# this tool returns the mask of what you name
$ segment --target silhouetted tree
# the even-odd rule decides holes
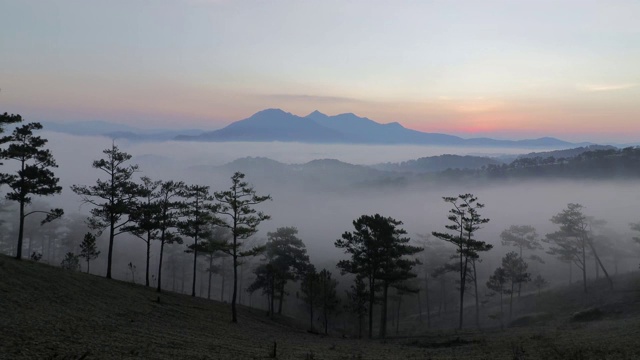
[[[487,287],[496,294],[499,294],[500,308],[500,313],[499,317],[502,329],[504,326],[504,321],[503,298],[503,294],[508,293],[504,286],[507,282],[507,275],[503,267],[498,267],[490,277],[486,284]]]
[[[440,241],[435,241],[430,238],[432,234],[426,234],[424,235],[418,234],[419,239],[417,242],[418,245],[424,248],[424,250],[420,256],[421,266],[423,270],[424,292],[426,304],[427,322],[427,328],[431,327],[431,300],[430,278],[433,277],[434,272],[436,272],[445,265],[451,254],[451,251]],[[420,320],[422,323],[422,308],[420,303],[419,306]],[[418,297],[420,301],[420,292],[418,292]]]
[[[533,280],[532,282],[535,287],[536,287],[538,291],[538,295],[539,295],[542,289],[548,287],[549,284],[548,283],[539,273]]]
[[[215,215],[216,208],[212,203],[214,198],[210,195],[208,186],[193,185],[185,187],[181,195],[185,200],[183,203],[181,212],[182,220],[178,221],[177,226],[179,233],[184,236],[192,238],[194,242],[193,246],[189,252],[193,252],[193,267],[192,290],[191,296],[195,296],[198,249],[199,251],[198,241],[201,239],[207,240],[211,235],[211,229],[210,225],[215,222]]]
[[[217,224],[231,230],[232,240],[224,250],[227,253],[232,256],[233,264],[234,279],[232,299],[232,321],[237,323],[237,312],[236,308],[238,279],[238,268],[241,258],[249,256],[255,256],[264,250],[264,247],[256,247],[246,250],[242,250],[244,240],[256,233],[258,225],[263,221],[270,219],[271,217],[257,210],[253,207],[271,199],[270,195],[264,196],[257,195],[255,190],[249,184],[243,180],[245,177],[244,173],[236,172],[231,178],[232,184],[228,191],[216,192],[214,195],[220,206],[217,210],[218,214],[226,217],[227,221],[221,221]]]
[[[312,264],[309,264],[302,277],[300,285],[300,289],[302,294],[302,299],[304,303],[308,306],[310,317],[310,326],[309,331],[313,332],[314,330],[313,323],[314,317],[313,313],[314,307],[317,304],[315,300],[319,291],[318,290],[318,274],[315,268]]]
[[[294,227],[282,227],[273,232],[269,232],[263,259],[264,264],[259,265],[255,270],[256,278],[249,288],[251,293],[258,289],[263,289],[263,293],[269,297],[270,306],[273,307],[275,298],[279,298],[278,315],[282,312],[283,301],[285,294],[285,287],[287,282],[299,279],[307,268],[309,264],[309,260],[304,243],[297,236],[298,230]],[[270,314],[273,315],[273,308],[270,308]]]
[[[518,248],[520,258],[523,259],[523,250],[525,249],[530,251],[541,250],[542,246],[538,238],[538,235],[534,227],[527,225],[512,225],[501,233],[502,245],[509,246],[513,246]],[[522,283],[518,283],[518,298],[521,294],[521,287]],[[540,261],[542,259],[536,256],[532,256],[532,260]]]
[[[502,258],[502,270],[503,268],[506,279],[510,282],[510,289],[507,290],[510,295],[509,311],[509,320],[511,320],[512,316],[513,295],[515,290],[515,285],[523,282],[527,282],[531,280],[530,275],[527,271],[528,267],[527,263],[515,252],[509,252]]]
[[[319,294],[318,292],[318,304],[322,312],[322,318],[324,329],[324,333],[328,335],[328,328],[330,316],[337,310],[340,300],[337,295],[336,289],[337,285],[337,281],[332,278],[332,274],[326,269],[319,272],[317,277]]]
[[[416,276],[410,269],[420,261],[408,257],[420,252],[422,248],[409,245],[410,238],[404,237],[406,230],[397,227],[403,223],[390,217],[384,217],[376,213],[375,215],[364,215],[353,221],[355,231],[343,233],[342,238],[335,241],[335,247],[344,249],[345,253],[352,257],[348,260],[340,260],[336,266],[341,269],[341,273],[351,273],[367,279],[369,284],[369,337],[373,337],[372,331],[373,305],[375,301],[375,291],[377,286],[381,287],[383,292],[382,299],[382,321],[380,333],[381,338],[386,336],[386,310],[388,290],[390,285]]]
[[[4,133],[6,125],[16,124],[22,122],[22,117],[18,114],[9,114],[6,112],[2,114],[0,114],[0,134]],[[5,142],[5,138],[0,138],[0,145],[4,144]],[[0,165],[3,165],[2,161],[1,163],[0,161]],[[2,185],[1,183],[0,186]]]
[[[295,227],[281,227],[267,234],[268,240],[265,246],[265,259],[274,266],[279,301],[278,314],[282,314],[282,309],[285,292],[285,287],[287,282],[299,279],[303,274],[309,263],[309,257],[306,250],[305,244],[297,237],[298,231]]]
[[[132,205],[129,216],[130,224],[122,228],[142,240],[145,244],[146,249],[145,264],[145,286],[149,286],[149,270],[151,242],[159,237],[159,226],[158,222],[159,218],[160,207],[157,201],[161,195],[157,191],[163,181],[154,181],[145,176],[141,178],[142,183],[139,188],[139,198]]]
[[[113,246],[115,237],[125,232],[130,220],[128,216],[132,209],[135,200],[139,195],[139,186],[131,179],[138,169],[138,165],[126,165],[125,163],[131,159],[131,155],[121,151],[113,143],[111,148],[103,150],[106,158],[94,161],[92,166],[106,173],[108,177],[106,181],[98,179],[95,185],[90,186],[80,185],[72,185],[71,190],[82,197],[83,202],[95,206],[90,210],[91,216],[88,220],[88,224],[91,229],[97,231],[98,237],[107,227],[109,231],[109,239],[106,278],[111,279],[112,273]]]
[[[67,252],[69,253],[66,253],[65,257],[62,261],[60,266],[64,269],[74,271],[79,271],[80,269],[79,256],[71,252]]]
[[[455,246],[458,259],[458,268],[460,279],[459,329],[462,329],[463,323],[464,297],[466,285],[466,281],[469,271],[469,264],[471,261],[474,268],[475,260],[479,259],[479,253],[490,250],[493,246],[483,241],[478,240],[474,238],[476,231],[480,229],[482,224],[486,224],[490,220],[481,216],[478,211],[485,206],[477,202],[477,198],[472,194],[464,194],[457,197],[443,197],[444,201],[451,204],[453,207],[449,212],[448,220],[452,222],[452,224],[444,226],[453,233],[432,232],[433,236],[450,243]],[[477,276],[474,276],[475,280],[474,283],[477,294]],[[479,308],[478,299],[476,296],[476,310],[480,309]],[[476,319],[478,323],[478,311],[476,311]]]
[[[101,252],[97,250],[96,243],[96,236],[89,232],[86,233],[80,246],[81,251],[79,256],[85,259],[87,263],[87,273],[91,272],[90,271],[90,262],[98,257]]]
[[[590,250],[595,260],[596,270],[596,278],[599,274],[599,269],[602,269],[609,284],[611,289],[613,289],[613,282],[606,269],[602,262],[595,245],[597,240],[600,246],[606,245],[608,240],[605,236],[601,235],[596,235],[594,229],[600,230],[604,229],[606,225],[606,221],[602,219],[597,219],[587,215],[586,220],[588,224],[588,231],[586,235],[586,240]]]
[[[346,312],[355,316],[358,323],[358,337],[362,338],[363,323],[364,317],[367,312],[367,303],[369,299],[369,295],[364,281],[361,276],[356,276],[354,284],[352,284],[350,289],[346,291],[347,302],[345,305]]]
[[[175,243],[182,244],[183,240],[174,230],[177,226],[180,215],[180,210],[184,205],[179,199],[184,190],[185,186],[184,182],[163,181],[158,190],[158,198],[156,202],[158,213],[157,224],[159,233],[160,249],[157,282],[157,292],[161,292],[162,286],[162,274],[163,258],[165,245]]]
[[[546,235],[545,241],[553,244],[548,253],[556,256],[562,260],[571,260],[582,272],[584,293],[587,293],[587,278],[586,274],[587,256],[587,249],[590,249],[609,281],[611,287],[614,286],[598,256],[591,237],[591,225],[588,217],[583,214],[583,206],[579,204],[569,203],[566,208],[551,218],[552,223],[559,225],[560,229],[557,231]]]
[[[0,150],[0,160],[14,160],[18,162],[18,171],[14,174],[8,174],[0,173],[0,184],[7,184],[11,190],[6,195],[7,200],[14,201],[19,204],[19,219],[16,258],[21,260],[23,243],[25,218],[33,214],[42,213],[46,215],[41,225],[59,218],[63,215],[63,209],[52,209],[48,211],[33,210],[25,213],[25,206],[31,203],[33,195],[38,196],[48,196],[59,194],[63,188],[58,185],[59,180],[50,169],[58,167],[49,149],[44,148],[48,140],[35,135],[33,131],[42,130],[42,125],[38,123],[30,123],[25,125],[15,128],[11,135],[0,138],[0,144],[9,144],[7,148]],[[0,116],[4,121],[17,122],[16,117],[5,115]]]
[[[262,294],[267,296],[268,304],[268,316],[274,316],[274,299],[277,289],[277,276],[275,267],[273,263],[264,263],[257,266],[254,270],[255,278],[252,284],[250,284],[247,290],[248,292],[252,293],[258,290],[262,290]]]
[[[209,230],[210,238],[202,241],[198,245],[198,255],[206,257],[207,266],[206,271],[208,274],[208,280],[207,299],[211,299],[211,293],[212,275],[216,273],[222,273],[222,268],[214,263],[214,260],[223,256],[228,256],[221,251],[225,246],[230,236],[228,229],[214,226]],[[192,251],[196,244],[192,244],[187,247]],[[221,286],[224,287],[224,282]]]

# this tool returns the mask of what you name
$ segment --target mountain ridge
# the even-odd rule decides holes
[[[232,123],[221,129],[210,131],[197,135],[180,135],[173,139],[181,141],[247,141],[251,142],[270,141],[313,143],[371,144],[390,145],[425,145],[519,147],[567,147],[579,145],[548,136],[535,139],[509,140],[503,140],[487,138],[471,138],[467,139],[453,135],[438,133],[430,133],[406,128],[397,122],[383,124],[365,117],[360,117],[352,113],[346,113],[330,116],[316,110],[305,116],[298,116],[280,109],[273,108],[260,111],[247,118]]]

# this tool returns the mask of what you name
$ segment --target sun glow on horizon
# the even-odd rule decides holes
[[[382,123],[395,122],[422,131],[489,136],[558,136],[593,141],[639,141],[640,95],[640,24],[632,14],[640,14],[640,4],[622,1],[577,3],[568,0],[551,3],[530,0],[514,3],[472,1],[427,3],[406,1],[301,3],[287,0],[278,3],[213,0],[172,0],[160,2],[79,2],[71,0],[18,2],[2,0],[0,43],[0,110],[21,114],[33,120],[71,121],[101,119],[143,126],[218,128],[267,108],[280,108],[303,116],[317,109],[328,114],[351,112]]]

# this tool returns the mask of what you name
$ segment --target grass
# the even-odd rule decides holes
[[[640,359],[640,285],[635,277],[629,277],[623,288],[615,292],[600,292],[590,297],[591,301],[580,300],[571,307],[575,297],[581,298],[574,288],[542,293],[543,304],[536,303],[537,310],[561,309],[562,313],[555,313],[553,321],[543,325],[474,331],[424,331],[420,335],[385,340],[355,340],[309,334],[305,330],[269,320],[261,311],[240,307],[238,324],[230,323],[230,305],[172,293],[157,294],[154,290],[129,283],[81,273],[72,273],[52,266],[0,256],[0,359],[267,359],[273,356],[274,341],[277,347],[276,359],[590,359]],[[604,313],[598,321],[570,322],[574,310],[597,307]]]

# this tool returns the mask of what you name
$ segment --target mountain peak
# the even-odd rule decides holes
[[[263,110],[257,112],[250,117],[258,116],[262,116],[266,115],[273,116],[287,115],[291,115],[291,114],[277,108],[271,108]]]
[[[312,113],[306,116],[305,117],[309,119],[324,119],[330,117],[325,114],[324,114],[317,110],[314,110]]]

